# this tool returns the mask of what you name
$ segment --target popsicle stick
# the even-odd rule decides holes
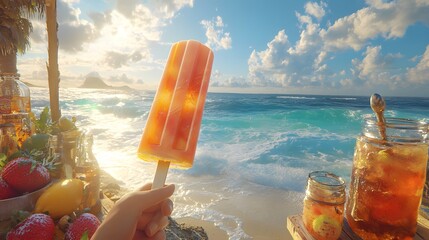
[[[163,187],[165,184],[165,182],[167,175],[170,163],[171,162],[165,161],[158,161],[157,167],[153,183],[152,188],[153,189],[155,189]]]

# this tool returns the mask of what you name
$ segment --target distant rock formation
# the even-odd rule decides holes
[[[107,85],[103,80],[97,77],[90,77],[90,76],[86,78],[84,82],[80,87],[81,88],[103,89],[111,89],[128,91],[132,91],[133,89],[127,86],[121,86],[119,87]]]
[[[40,87],[42,86],[35,85],[31,83],[27,82],[22,82],[29,87]]]

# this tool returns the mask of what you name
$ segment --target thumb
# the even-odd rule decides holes
[[[153,206],[154,206],[168,198],[173,194],[175,189],[175,185],[174,184],[170,184],[161,188],[150,190],[151,191],[138,192],[136,197],[139,202],[139,205],[143,207],[142,211],[143,210],[144,210]]]

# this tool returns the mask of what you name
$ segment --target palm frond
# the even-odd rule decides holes
[[[28,19],[33,16],[41,18],[43,17],[45,10],[45,0],[0,0],[0,52],[3,56],[5,53],[18,52],[23,54],[30,45],[29,37],[32,30],[32,24]]]

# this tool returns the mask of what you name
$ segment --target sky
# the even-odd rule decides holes
[[[57,12],[59,48],[60,87],[78,87],[87,76],[96,76],[113,86],[129,86],[139,90],[156,90],[162,75],[171,45],[176,42],[191,39],[204,43],[214,51],[214,60],[209,91],[214,92],[308,94],[335,95],[370,95],[375,92],[388,96],[429,96],[429,0],[349,0],[345,1],[223,0],[57,0]],[[46,23],[44,19],[32,19],[33,31],[31,35],[31,46],[24,55],[18,55],[18,69],[22,80],[41,86],[47,86],[47,42]]]

